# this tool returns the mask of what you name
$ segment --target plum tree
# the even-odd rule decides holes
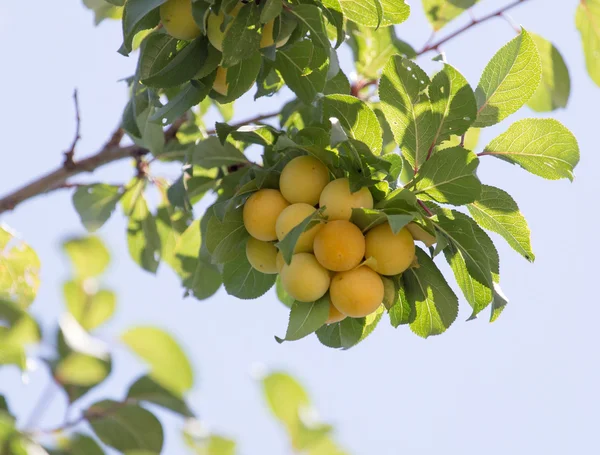
[[[276,231],[278,240],[282,241],[288,233],[305,219],[316,211],[314,207],[305,203],[296,203],[285,208],[278,217],[276,223]],[[322,227],[322,224],[318,224],[301,234],[296,244],[294,251],[296,253],[313,251],[313,245],[315,237]]]
[[[367,266],[362,266],[348,271],[337,273],[331,281],[330,294],[331,301],[340,312],[348,316],[355,318],[364,317],[376,311],[383,301],[384,293],[384,287],[382,279],[377,273]]]
[[[365,254],[365,238],[359,228],[355,225],[348,221],[342,220],[336,220],[328,222],[324,225],[315,237],[314,246],[315,255],[320,264],[329,270],[338,272],[350,270],[360,264]]]
[[[364,187],[358,191],[353,193],[350,190],[349,182],[347,178],[340,178],[329,183],[323,190],[320,197],[319,204],[321,207],[325,207],[325,213],[329,220],[350,220],[353,208],[365,208],[369,209],[373,208],[373,198],[368,188]]]
[[[314,206],[319,202],[319,198],[323,190],[330,181],[328,170],[322,162],[315,158],[310,156],[300,156],[291,160],[284,168],[281,174],[279,182],[280,190],[284,197],[291,203],[305,203]]]
[[[201,31],[194,20],[192,13],[192,0],[169,0],[160,7],[160,17],[163,25],[168,34],[175,38],[183,40],[191,40],[201,35]]]
[[[367,258],[373,257],[377,263],[373,265],[374,270],[382,275],[391,276],[399,274],[405,271],[413,262],[415,255],[415,247],[414,240],[408,229],[404,227],[395,235],[389,223],[384,223],[370,230],[366,235],[366,250],[365,254]]]
[[[276,262],[278,251],[274,244],[266,242],[250,237],[246,245],[246,256],[251,266],[255,269],[265,274],[274,274],[278,273]]]
[[[307,253],[299,253],[293,255],[290,264],[285,264],[281,273],[281,280],[284,290],[294,299],[301,302],[311,302],[319,299],[328,291],[331,279],[328,271],[318,262],[313,254]]]
[[[329,308],[329,313],[327,321],[326,319],[326,324],[331,324],[342,321],[342,320],[346,318],[347,316],[339,311],[332,303],[330,303]]]
[[[276,223],[277,219],[281,213],[289,204],[283,197],[279,191],[272,189],[261,189],[248,198],[243,208],[243,222],[246,229],[251,236],[259,240],[266,241],[272,241],[277,240],[276,227]]]
[[[216,73],[215,79],[213,83],[213,90],[222,95],[226,96],[228,92],[227,73],[227,69],[219,66]]]
[[[433,246],[437,241],[436,237],[426,231],[419,225],[417,223],[411,222],[406,227],[411,234],[414,240],[423,242],[427,247]]]
[[[222,52],[223,50],[223,42],[225,35],[231,26],[233,21],[232,19],[223,29],[222,26],[225,20],[225,14],[222,10],[219,14],[209,13],[207,21],[207,36],[211,44],[217,49]],[[228,13],[231,17],[235,18],[244,4],[240,2],[233,10]]]

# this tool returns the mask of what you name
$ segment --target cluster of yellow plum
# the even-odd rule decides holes
[[[384,286],[381,276],[392,276],[402,273],[412,264],[415,254],[414,240],[408,229],[404,227],[395,235],[387,222],[371,229],[364,235],[360,228],[350,221],[353,208],[373,208],[373,198],[369,190],[363,187],[358,192],[351,193],[348,179],[340,178],[330,181],[330,174],[326,166],[317,159],[310,156],[301,156],[293,159],[285,166],[280,176],[279,189],[260,189],[248,199],[243,208],[243,219],[245,227],[251,236],[246,247],[246,254],[251,266],[262,273],[271,274],[279,273],[284,290],[298,302],[314,302],[329,292],[331,303],[327,324],[340,321],[347,317],[364,317],[377,310],[384,298]],[[285,263],[282,254],[273,242],[282,240],[291,230],[316,211],[318,207],[322,207],[327,221],[323,221],[301,234],[297,243],[290,264]]]
[[[191,40],[200,36],[202,32],[195,21],[192,12],[192,0],[169,0],[160,7],[161,23],[169,35],[181,40]],[[232,25],[232,19],[224,28],[225,14],[222,10],[218,15],[210,12],[206,21],[206,33],[211,45],[221,52],[223,51],[223,41],[226,33]],[[260,46],[261,50],[274,45],[278,48],[286,44],[290,36],[275,43],[273,35],[275,21],[272,20],[262,26]],[[214,90],[222,95],[226,96],[228,92],[227,69],[219,65],[213,86]],[[245,3],[240,2],[228,15],[235,18]]]

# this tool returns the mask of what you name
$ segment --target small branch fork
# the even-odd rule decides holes
[[[75,165],[74,158],[76,146],[81,138],[81,120],[80,109],[79,105],[78,92],[75,88],[73,96],[76,118],[76,127],[75,136],[71,146],[69,150],[64,153],[64,159],[63,166],[67,169],[72,169]]]
[[[75,150],[80,138],[81,115],[80,114],[78,94],[76,90],[73,97],[75,105],[76,117],[76,134],[70,149],[64,153],[64,160],[62,166],[40,177],[18,189],[0,198],[0,215],[15,208],[19,204],[36,196],[62,188],[68,188],[73,185],[67,182],[72,176],[87,172],[92,172],[105,165],[127,158],[135,158],[139,173],[142,166],[142,157],[148,154],[148,150],[134,145],[124,147],[120,145],[125,133],[121,128],[117,129],[108,141],[96,154],[81,160],[75,160]],[[442,45],[459,36],[473,27],[496,17],[504,17],[505,12],[529,0],[517,0],[479,19],[472,17],[471,22],[441,40],[434,42],[435,34],[432,34],[429,40],[417,54],[419,56],[431,51],[438,50]],[[231,125],[237,127],[252,123],[258,123],[278,116],[280,112],[271,112]],[[182,118],[172,124],[165,132],[165,138],[167,142],[174,139],[180,127],[185,123],[186,119]],[[355,96],[363,89],[376,83],[376,81],[366,80],[357,82],[353,88]],[[212,129],[205,132],[210,135],[216,134],[216,130]]]

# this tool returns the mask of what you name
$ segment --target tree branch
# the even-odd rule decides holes
[[[97,169],[108,164],[127,158],[139,159],[150,152],[146,149],[135,145],[124,147],[119,146],[125,132],[121,129],[117,129],[104,147],[95,154],[87,158],[78,161],[74,160],[70,166],[63,165],[49,173],[40,177],[7,195],[0,199],[0,214],[12,210],[21,203],[36,196],[60,189],[69,187],[67,180],[76,175],[88,172],[93,172]],[[247,120],[230,125],[237,128],[250,123],[258,123],[277,116],[279,112],[262,114]],[[176,137],[177,132],[185,122],[187,118],[183,117],[174,122],[165,132],[165,140],[168,142]],[[207,131],[208,135],[216,134],[216,129]]]
[[[436,42],[424,46],[422,50],[417,53],[418,57],[430,51],[437,50],[443,45],[477,25],[497,17],[503,17],[506,12],[529,0],[516,0],[487,15],[477,19],[472,17],[471,22],[444,38]]]

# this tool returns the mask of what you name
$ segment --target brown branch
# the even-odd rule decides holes
[[[74,165],[74,159],[75,149],[78,143],[81,138],[80,130],[81,122],[80,110],[79,105],[78,92],[75,88],[73,96],[76,118],[76,127],[75,136],[71,146],[69,150],[64,153],[64,157],[65,155],[63,166],[67,169],[71,169]]]
[[[147,154],[148,150],[135,146],[122,147],[113,145],[110,140],[98,153],[82,160],[73,162],[73,165],[69,168],[62,166],[51,172],[34,180],[0,199],[0,214],[13,209],[19,204],[34,197],[60,188],[66,183],[68,179],[76,175],[86,172],[93,172],[98,168],[110,163],[126,158],[133,158]]]
[[[430,51],[437,50],[443,45],[477,25],[497,17],[503,17],[506,12],[529,0],[516,0],[487,15],[477,19],[472,17],[471,22],[444,38],[434,43],[425,45],[416,55],[420,56]]]
[[[55,170],[34,180],[0,199],[0,214],[12,210],[19,204],[36,196],[69,186],[67,180],[76,175],[87,172],[93,172],[97,169],[108,164],[127,158],[133,158],[140,162],[140,158],[148,154],[148,150],[135,145],[124,147],[119,146],[125,133],[120,127],[112,135],[102,149],[92,156],[78,161],[74,160],[71,166],[63,165]],[[263,114],[247,120],[230,125],[237,128],[250,123],[258,123],[277,116],[280,112]],[[174,122],[165,132],[165,140],[168,142],[176,137],[177,132],[187,119],[183,117]],[[206,132],[210,135],[215,134],[217,130],[213,129]]]

